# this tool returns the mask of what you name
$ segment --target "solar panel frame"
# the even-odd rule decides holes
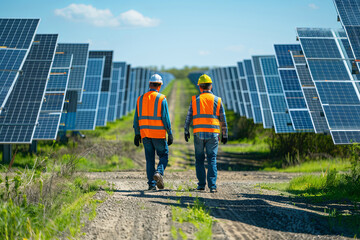
[[[87,66],[88,59],[89,55],[89,43],[59,43],[57,51],[62,52],[66,54],[72,54],[73,56],[72,73],[70,76],[68,87],[68,91],[78,91],[77,97],[78,97],[77,101],[81,104],[84,85],[85,77]]]
[[[124,100],[123,115],[125,116],[127,115],[129,111],[128,112],[130,101],[130,93],[131,75],[131,66],[129,63],[127,66],[125,82],[125,93]]]
[[[287,110],[289,114],[293,127],[296,132],[313,132],[314,129],[311,117],[301,88],[301,84],[296,71],[295,66],[295,62],[291,55],[291,51],[302,51],[301,45],[297,44],[275,44],[274,47],[276,59],[278,66],[279,66],[278,71],[280,78],[283,91],[285,96],[285,100],[287,105]],[[283,59],[286,59],[286,64],[283,63]]]
[[[306,105],[314,128],[314,132],[318,134],[323,134],[329,132],[329,128],[327,122],[325,118],[324,111],[321,104],[319,100],[319,96],[316,89],[314,82],[312,80],[310,72],[306,64],[306,60],[301,49],[301,51],[291,51],[291,55],[295,64],[295,68],[298,78],[300,82],[301,89],[305,98]]]
[[[40,110],[39,123],[36,127],[33,139],[36,140],[56,140],[59,128],[60,123],[61,115],[63,111],[65,96],[71,72],[71,68],[73,59],[73,54],[67,54],[56,52],[54,57],[54,61],[52,66],[50,75],[49,80],[46,88],[44,101]],[[65,86],[62,82],[63,88],[59,88],[53,89],[51,83],[57,80],[56,78],[60,74],[62,76],[66,75]],[[66,56],[66,60],[62,59],[62,63],[57,63],[58,59],[63,57]],[[50,108],[45,105],[52,103],[53,106]],[[53,96],[54,97],[56,102],[52,101]]]
[[[260,104],[260,101],[258,95],[258,91],[256,83],[252,65],[252,60],[248,59],[246,59],[245,58],[243,68],[244,66],[244,71],[246,78],[247,85],[249,86],[250,99],[251,103],[253,118],[255,124],[259,124],[263,122]]]
[[[3,109],[10,95],[21,70],[29,53],[31,45],[34,40],[40,21],[40,19],[4,19],[0,19],[0,74],[0,114]],[[13,57],[14,54],[17,54],[16,61]],[[19,42],[14,43],[14,38]],[[11,24],[12,26],[7,27],[8,24]],[[8,54],[8,58],[6,58],[6,54]],[[24,31],[25,28],[28,31]],[[21,39],[24,42],[20,42]],[[8,53],[11,53],[10,57]],[[15,26],[15,24],[19,24]],[[1,59],[1,55],[3,56]],[[11,65],[9,64],[14,63]]]
[[[75,123],[75,129],[79,130],[95,130],[97,117],[100,101],[101,89],[103,76],[105,67],[106,57],[104,56],[98,56],[94,57],[88,57],[88,66],[84,85],[85,89],[82,103],[78,106],[77,113],[77,117]]]
[[[360,3],[355,0],[334,0],[335,7],[339,17],[341,23],[349,40],[353,53],[356,59],[360,59],[360,19]]]
[[[94,51],[89,51],[89,58],[98,58],[104,56],[105,56],[105,62],[103,74],[101,92],[100,97],[100,101],[97,116],[96,122],[96,126],[106,126],[107,122],[108,110],[110,98],[111,86],[110,82],[111,82],[113,55],[113,51],[107,51],[98,50]]]
[[[237,64],[237,68],[240,84],[241,88],[241,92],[244,106],[244,110],[245,110],[244,114],[248,119],[252,119],[253,118],[252,105],[251,107],[250,93],[248,83],[246,79],[245,73],[244,66],[242,62],[238,62]]]
[[[33,42],[22,69],[23,70],[23,74],[19,76],[9,97],[4,107],[5,111],[0,114],[0,143],[5,144],[13,144],[11,143],[24,144],[31,143],[34,135],[36,126],[38,122],[45,92],[50,71],[53,63],[58,36],[57,34],[37,34]]]
[[[334,30],[330,29],[332,34],[332,38],[336,40],[337,44],[341,57],[340,59],[324,59],[330,61],[342,61],[346,72],[341,74],[348,75],[347,79],[341,79],[330,81],[325,80],[327,79],[314,78],[313,70],[311,69],[311,65],[309,65],[310,72],[312,79],[315,83],[315,85],[319,82],[325,82],[330,83],[335,82],[339,82],[339,84],[346,84],[346,82],[350,82],[353,86],[356,94],[353,99],[357,97],[359,102],[355,105],[337,104],[324,104],[323,100],[318,88],[316,88],[322,107],[323,107],[327,123],[329,127],[331,135],[335,144],[349,144],[353,143],[353,139],[347,139],[345,142],[344,138],[339,138],[338,132],[346,132],[348,133],[342,136],[352,136],[350,132],[357,133],[360,129],[355,123],[360,122],[360,116],[358,112],[359,107],[356,107],[360,105],[360,95],[359,90],[356,85],[356,80],[351,73],[350,64],[351,59],[348,59],[346,52],[342,46],[344,38],[342,34],[343,30]],[[312,59],[307,57],[307,49],[303,49],[306,60],[308,64]],[[299,36],[300,44],[303,38]],[[353,124],[355,125],[349,126],[349,123]],[[353,130],[348,128],[353,126]],[[347,97],[350,97],[349,92]],[[341,140],[340,142],[337,140]]]
[[[265,82],[263,77],[261,68],[260,63],[260,58],[272,57],[271,56],[273,55],[255,55],[257,56],[252,56],[252,61],[253,71],[255,75],[254,76],[256,80],[255,82],[257,87],[260,105],[261,113],[262,113],[263,127],[266,128],[273,128],[274,126],[273,120],[270,108],[270,106],[267,93],[266,91]]]
[[[267,57],[263,57],[259,59],[262,73],[265,81],[265,85],[270,106],[271,114],[273,121],[276,134],[277,133],[291,133],[295,132],[294,128],[293,128],[290,116],[287,111],[287,107],[285,99],[285,96],[280,78],[278,71],[278,67],[277,62],[275,56],[269,56]]]

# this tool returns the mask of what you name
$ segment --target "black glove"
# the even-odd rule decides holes
[[[229,139],[222,136],[221,141],[223,144],[226,144],[228,140]]]
[[[184,133],[185,140],[187,143],[190,138],[190,133]]]
[[[168,146],[172,145],[173,141],[173,135],[171,134],[172,135],[168,135]]]
[[[139,147],[139,145],[141,142],[141,135],[135,135],[134,140],[134,142],[135,146]]]

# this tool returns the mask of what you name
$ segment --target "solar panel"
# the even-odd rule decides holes
[[[37,34],[22,69],[22,73],[18,78],[8,99],[3,110],[0,115],[0,143],[31,143],[39,115],[44,96],[47,81],[53,60],[58,37],[58,34]]]
[[[93,130],[95,129],[100,99],[102,81],[104,68],[106,57],[104,56],[102,57],[89,57],[88,61],[88,65],[86,73],[83,97],[82,103],[78,105],[77,112],[75,128],[78,130]]]
[[[38,122],[33,139],[36,140],[56,140],[57,135],[59,128],[60,120],[63,109],[65,97],[66,92],[71,69],[72,61],[72,54],[66,54],[62,52],[57,51],[54,57],[54,61],[52,66],[49,80],[47,84],[44,101],[43,101]]]
[[[344,28],[356,59],[360,59],[360,2],[356,0],[334,0],[335,6],[337,10],[340,20]]]
[[[247,85],[249,86],[249,92],[252,110],[253,117],[254,123],[262,123],[263,120],[261,111],[260,104],[257,87],[252,65],[252,60],[244,60],[244,71],[246,78]]]
[[[61,52],[67,55],[73,55],[73,60],[71,68],[71,74],[69,80],[68,87],[68,91],[77,91],[78,102],[81,102],[83,92],[85,75],[86,71],[88,57],[89,51],[89,43],[59,43],[57,48],[57,52]],[[71,99],[65,98],[69,101]]]
[[[106,126],[107,121],[108,109],[110,97],[111,87],[110,83],[112,71],[113,53],[113,51],[90,51],[89,54],[89,58],[97,58],[105,56],[105,63],[104,67],[102,83],[101,88],[100,101],[97,116],[96,122],[96,126]]]
[[[292,124],[294,130],[298,132],[310,132],[314,131],[312,122],[309,111],[307,107],[304,95],[302,91],[301,86],[295,67],[295,62],[291,55],[291,51],[302,51],[300,44],[275,44],[274,47],[276,55],[276,59],[279,66],[278,70],[284,94],[285,94],[285,99]]]
[[[121,75],[120,77],[121,69],[121,67],[113,62],[111,83],[111,88],[110,95],[108,112],[107,121],[112,122],[116,120],[117,111],[117,107],[119,94],[119,88]]]
[[[222,76],[222,68],[219,68],[215,69],[215,76],[217,80],[217,89],[219,90],[217,90],[219,94],[218,96],[222,98],[223,103],[225,104],[226,99],[225,101],[226,96],[224,88],[224,80]]]
[[[126,75],[125,82],[125,90],[124,101],[123,114],[124,116],[128,114],[129,110],[128,112],[130,101],[130,94],[131,76],[131,65],[127,65]]]
[[[253,56],[252,58],[252,62],[256,81],[255,81],[258,92],[258,97],[259,95],[261,114],[262,112],[263,126],[265,128],[271,128],[274,126],[271,113],[270,106],[266,90],[264,78],[262,74],[261,66],[260,62],[260,58],[271,57],[271,55],[266,55],[264,56]]]
[[[38,19],[0,19],[0,108],[1,112],[10,94],[12,89],[25,61],[26,57],[29,52],[30,47],[34,39],[37,28],[40,20]]]
[[[123,116],[122,113],[123,112],[122,107],[124,103],[124,95],[125,87],[126,67],[126,63],[124,62],[113,62],[113,69],[112,78],[114,79],[118,79],[116,99],[115,108],[115,119],[119,119]]]
[[[129,95],[130,93],[129,97],[128,108],[127,112],[130,112],[135,109],[136,100],[135,99],[135,92],[136,74],[136,69],[134,68],[132,68],[130,73],[129,92],[130,90]]]
[[[237,65],[237,71],[238,71],[240,87],[243,101],[244,107],[245,113],[244,111],[245,116],[249,119],[253,118],[252,105],[251,107],[250,92],[249,87],[247,82],[245,74],[244,65],[242,62],[238,62]]]
[[[358,83],[351,73],[352,60],[347,57],[345,39],[343,30],[333,30],[329,29],[320,31],[329,31],[333,34],[331,38],[337,43],[337,50],[339,53],[340,58],[320,58],[314,59],[307,56],[308,49],[303,47],[304,54],[309,67],[312,79],[314,81],[329,128],[335,144],[347,144],[358,141],[356,137],[359,130],[360,132],[360,111],[360,104]],[[318,36],[314,36],[312,40],[322,42],[324,37],[320,34]],[[299,37],[301,44],[305,38],[307,37]],[[342,133],[346,130],[346,134]]]
[[[318,93],[317,93],[314,82],[312,80],[308,67],[307,67],[305,58],[302,51],[291,51],[291,55],[295,63],[295,67],[297,75],[300,81],[301,88],[304,95],[307,108],[311,118],[315,133],[325,133],[329,131],[329,129],[325,118],[323,109],[320,102]]]
[[[235,112],[240,114],[240,116],[245,116],[245,109],[243,100],[242,93],[239,76],[238,75],[237,68],[235,67],[228,67],[229,73],[229,83],[230,87],[229,92],[231,93],[232,103],[232,108],[233,108]]]
[[[270,57],[266,57],[260,58],[260,62],[262,71],[262,75],[264,76],[266,90],[270,105],[272,119],[273,119],[276,134],[277,133],[290,133],[295,132],[289,115],[287,111],[287,106],[285,101],[285,97],[281,83],[280,76],[279,78],[278,68],[275,56]],[[286,64],[286,61],[283,57],[282,61]]]

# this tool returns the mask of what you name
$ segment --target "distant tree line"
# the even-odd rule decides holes
[[[197,71],[206,71],[210,68],[209,67],[205,67],[189,66],[185,66],[182,68],[181,69],[177,68],[166,68],[163,66],[160,68],[159,68],[155,66],[150,66],[151,69],[156,71],[167,72],[168,72],[174,75],[176,77],[174,78],[182,79],[187,78],[187,77],[190,72]]]

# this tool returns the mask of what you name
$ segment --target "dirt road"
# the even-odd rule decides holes
[[[178,206],[186,208],[188,204],[192,204],[196,197],[200,198],[210,210],[211,216],[217,220],[213,227],[213,239],[341,239],[341,233],[331,228],[323,213],[317,209],[325,206],[315,206],[281,195],[277,192],[265,190],[256,187],[256,183],[281,182],[288,181],[297,174],[254,172],[231,172],[219,171],[218,187],[219,191],[217,194],[182,191],[176,190],[196,184],[195,171],[189,170],[188,171],[167,173],[165,177],[167,189],[159,191],[146,191],[147,186],[145,172],[93,173],[89,174],[90,178],[96,179],[101,178],[115,184],[116,190],[107,200],[98,207],[96,218],[87,224],[83,230],[85,234],[83,239],[172,239],[170,232],[171,226],[174,225],[172,218],[171,206]],[[190,239],[194,238],[195,228],[185,224],[183,230]],[[99,196],[108,193],[98,192]]]
[[[97,209],[97,215],[93,221],[87,223],[83,229],[84,234],[83,239],[172,239],[171,227],[177,224],[172,221],[172,206],[185,208],[199,198],[210,211],[210,215],[216,220],[212,228],[212,239],[341,239],[343,233],[341,229],[335,229],[330,223],[324,213],[324,208],[329,208],[329,205],[312,205],[300,199],[295,199],[274,191],[264,190],[258,187],[259,183],[286,182],[298,174],[270,173],[258,171],[219,171],[217,184],[219,192],[214,195],[208,192],[183,191],[196,186],[196,177],[193,168],[194,160],[193,145],[183,140],[183,121],[174,121],[178,114],[186,116],[188,101],[184,101],[182,105],[175,99],[183,99],[176,96],[181,83],[176,81],[170,95],[169,102],[170,115],[173,122],[173,129],[175,137],[174,145],[170,149],[170,166],[166,169],[165,178],[165,190],[157,191],[146,191],[147,187],[144,164],[138,164],[143,167],[140,171],[128,172],[96,173],[87,173],[91,179],[103,179],[114,184],[115,190]],[[240,153],[230,154],[219,150],[218,165],[220,170],[255,169],[262,164],[250,154]],[[195,227],[191,224],[183,223],[180,227],[189,239],[194,239]],[[100,190],[95,197],[101,199],[109,193]],[[141,160],[145,163],[145,159]]]

